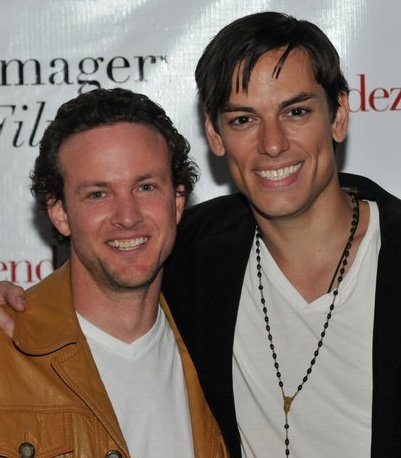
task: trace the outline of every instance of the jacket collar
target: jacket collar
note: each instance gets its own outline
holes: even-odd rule
[[[35,355],[42,355],[51,353],[71,343],[75,343],[83,338],[76,315],[72,297],[70,281],[70,263],[66,262],[61,268],[27,291],[27,301],[29,305],[23,314],[18,314],[16,318],[16,324],[13,339],[16,346],[25,353]]]

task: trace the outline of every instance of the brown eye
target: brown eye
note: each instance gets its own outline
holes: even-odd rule
[[[250,118],[251,117],[243,115],[245,116],[240,116],[236,118],[231,121],[231,124],[237,125],[241,125],[246,124],[250,122]]]
[[[289,116],[292,117],[302,117],[309,111],[303,108],[297,107],[292,109],[289,112]]]

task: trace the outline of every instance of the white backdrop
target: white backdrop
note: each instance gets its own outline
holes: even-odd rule
[[[37,153],[37,145],[45,126],[61,103],[90,88],[119,86],[144,93],[163,106],[192,146],[192,154],[203,172],[192,201],[198,202],[230,191],[224,161],[212,158],[204,139],[197,107],[196,89],[193,74],[198,59],[207,43],[224,25],[241,16],[264,10],[281,11],[314,22],[324,30],[334,43],[342,58],[344,72],[351,86],[351,123],[349,137],[340,159],[340,169],[368,176],[401,198],[400,166],[401,63],[399,48],[399,22],[401,7],[399,0],[183,0],[15,0],[0,0],[0,168],[1,172],[0,199],[1,230],[0,235],[0,280],[13,280],[26,287],[36,282],[51,271],[55,252],[47,227],[38,216],[28,190],[28,176]]]

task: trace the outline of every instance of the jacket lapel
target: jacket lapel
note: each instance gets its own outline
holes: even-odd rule
[[[37,285],[28,290],[27,295],[28,306],[26,312],[17,320],[13,339],[17,347],[23,352],[33,355],[52,355],[51,364],[56,373],[71,390],[76,393],[104,426],[122,450],[128,455],[128,450],[112,406],[105,389],[85,338],[80,328],[73,303],[70,280],[70,265],[68,261],[66,264]]]
[[[377,201],[379,209],[380,221],[381,247],[379,256],[375,298],[372,365],[373,369],[372,431],[371,454],[372,458],[401,457],[401,334],[400,330],[401,316],[401,294],[399,290],[401,283],[401,205],[400,201],[368,179],[354,175],[340,174],[340,182],[344,185],[350,185],[357,188],[359,198]]]
[[[57,354],[52,361],[52,366],[55,371],[68,387],[81,398],[81,399],[98,419],[121,449],[125,452],[127,456],[129,455],[126,443],[124,439],[112,406],[97,369],[86,341],[82,341],[68,348],[67,348]]]

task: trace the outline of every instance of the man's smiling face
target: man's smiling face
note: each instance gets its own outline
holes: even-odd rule
[[[256,214],[271,219],[295,216],[307,211],[317,199],[333,186],[337,186],[336,167],[333,148],[333,139],[339,143],[345,138],[348,122],[348,95],[340,96],[340,106],[333,120],[323,87],[316,81],[307,52],[301,49],[292,50],[277,77],[273,72],[284,48],[265,53],[254,67],[247,90],[232,90],[228,101],[218,118],[218,133],[208,117],[206,121],[206,131],[211,148],[216,155],[226,155],[231,174],[238,188],[250,201]],[[241,66],[233,74],[232,88],[236,88],[237,76],[241,82]]]
[[[74,273],[87,281],[96,282],[101,288],[116,291],[147,288],[156,278],[160,279],[162,266],[172,249],[175,240],[176,226],[184,208],[184,197],[176,193],[172,181],[171,166],[167,144],[163,136],[154,129],[143,124],[123,122],[94,128],[74,135],[62,143],[59,153],[59,162],[64,181],[65,202],[58,201],[49,206],[48,210],[51,220],[62,234],[71,236],[71,260]]]

